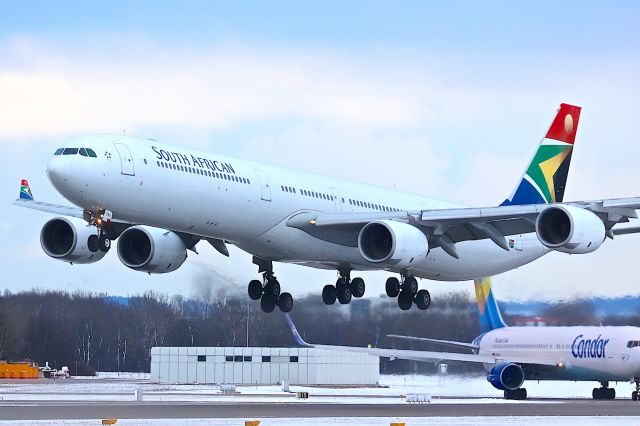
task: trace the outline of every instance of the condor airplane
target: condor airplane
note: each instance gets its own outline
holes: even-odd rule
[[[297,342],[301,346],[366,353],[377,356],[426,362],[455,361],[482,363],[487,373],[487,380],[496,388],[504,391],[505,399],[526,399],[527,391],[522,386],[525,380],[599,381],[602,387],[593,389],[592,399],[615,399],[615,388],[609,388],[609,381],[634,381],[636,388],[632,393],[632,400],[638,400],[640,393],[640,328],[628,326],[508,327],[503,320],[492,292],[489,279],[475,280],[475,286],[481,334],[470,343],[409,336],[389,335],[388,337],[412,341],[435,343],[470,351],[473,353],[454,353],[413,350],[350,347],[309,344],[302,339],[288,314],[286,319]]]
[[[42,228],[40,239],[44,253],[56,259],[77,264],[98,262],[118,238],[117,254],[126,267],[149,273],[168,273],[180,267],[198,242],[203,240],[228,257],[228,243],[252,254],[262,280],[252,280],[248,286],[249,297],[260,302],[264,312],[271,312],[277,306],[286,313],[294,306],[291,293],[283,292],[274,272],[273,262],[285,262],[338,271],[337,284],[323,286],[322,297],[325,304],[349,303],[352,297],[363,297],[366,288],[362,278],[352,276],[353,271],[384,270],[396,275],[386,279],[386,292],[405,311],[415,303],[420,310],[428,309],[431,299],[427,289],[419,290],[417,278],[445,281],[469,280],[500,273],[525,265],[554,250],[571,254],[590,253],[615,234],[640,232],[640,228],[617,229],[613,226],[637,217],[635,210],[640,208],[640,198],[563,202],[565,186],[581,111],[580,107],[563,104],[512,194],[498,207],[470,208],[417,195],[237,159],[125,135],[101,135],[76,138],[55,151],[47,166],[47,174],[54,187],[76,208],[35,201],[25,179],[15,204],[63,216],[50,219]]]

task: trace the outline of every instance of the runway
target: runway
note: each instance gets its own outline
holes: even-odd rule
[[[148,402],[132,402],[25,401],[0,403],[0,420],[51,420],[108,418],[131,419],[250,418],[305,418],[338,417],[413,417],[526,416],[640,416],[640,404],[627,400],[599,401],[570,399],[572,400],[532,400],[524,402],[494,403],[472,403],[456,402],[440,403],[436,400],[430,404],[356,404],[300,402],[290,403],[239,403],[231,400],[222,403]]]

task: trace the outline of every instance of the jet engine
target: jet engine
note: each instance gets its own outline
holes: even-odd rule
[[[362,228],[358,237],[358,246],[361,254],[368,262],[388,264],[392,266],[409,267],[416,261],[426,257],[429,251],[428,240],[424,233],[414,226],[401,222],[389,220],[377,220],[369,223]]]
[[[103,258],[106,253],[97,249],[98,229],[94,226],[89,225],[82,220],[73,218],[57,217],[46,222],[41,231],[40,236],[40,241],[43,251],[50,257],[71,263],[84,264],[94,263]],[[94,251],[89,249],[89,243],[90,239],[94,241]]]
[[[132,269],[152,273],[165,273],[174,271],[182,265],[187,258],[186,246],[182,238],[172,231],[146,226],[134,226],[125,230],[119,237],[117,247],[118,256],[123,264]]]
[[[593,252],[600,247],[605,238],[605,227],[601,219],[595,214],[585,209],[568,205],[559,205],[546,208],[538,215],[536,223],[536,233],[542,244],[551,249],[571,254],[581,254]]]
[[[487,380],[496,388],[500,390],[514,390],[520,387],[523,383],[525,378],[523,370],[518,364],[510,363],[498,363],[487,374]]]

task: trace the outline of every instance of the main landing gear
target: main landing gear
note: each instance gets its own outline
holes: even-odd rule
[[[349,304],[353,297],[359,298],[364,296],[366,288],[364,280],[362,278],[358,277],[350,279],[350,270],[344,270],[340,272],[340,276],[337,280],[335,286],[329,284],[329,285],[324,286],[322,293],[322,300],[327,305],[332,305],[338,300],[340,304]]]
[[[518,388],[513,390],[507,389],[504,390],[504,399],[509,400],[525,400],[527,397],[527,392],[526,388]]]
[[[416,278],[411,276],[404,276],[402,284],[396,277],[391,277],[387,279],[385,287],[387,295],[392,298],[397,297],[400,309],[405,310],[409,310],[414,302],[420,310],[427,310],[430,306],[431,300],[429,292],[426,289],[418,290],[418,284]]]
[[[633,401],[637,401],[640,400],[640,377],[634,377],[635,387],[636,385],[636,390],[632,392],[632,399]]]
[[[592,395],[593,399],[611,400],[615,399],[616,393],[614,388],[609,388],[609,381],[601,381],[601,388],[593,388]],[[637,392],[635,392],[637,399]],[[637,383],[636,381],[636,386],[638,386]],[[632,396],[633,399],[633,393]]]
[[[259,268],[259,272],[263,272],[263,278],[262,282],[258,280],[253,280],[249,282],[248,289],[249,297],[253,300],[260,300],[261,309],[267,313],[273,312],[277,305],[282,312],[291,312],[293,305],[293,299],[291,294],[287,292],[281,294],[281,289],[280,284],[273,273],[272,266],[272,262],[268,261],[257,260],[254,257],[254,263],[258,264]]]

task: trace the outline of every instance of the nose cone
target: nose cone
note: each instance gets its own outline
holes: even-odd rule
[[[66,156],[58,155],[52,157],[48,163],[47,168],[47,174],[49,179],[56,189],[64,195],[65,189],[69,187],[71,176],[71,160]]]

